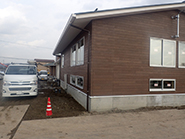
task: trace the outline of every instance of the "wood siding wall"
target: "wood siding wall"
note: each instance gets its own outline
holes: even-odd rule
[[[67,74],[67,83],[71,85],[84,92],[85,94],[87,91],[87,63],[88,49],[88,45],[92,45],[88,43],[89,39],[88,41],[88,33],[84,31],[82,31],[70,44],[63,52],[62,54],[64,54],[64,66],[65,67],[61,68],[61,80],[65,81],[64,80],[64,74]],[[70,63],[71,49],[73,45],[79,41],[82,37],[85,37],[84,55],[84,64],[82,65],[71,66]],[[81,89],[71,84],[70,83],[70,75],[73,75],[80,76],[84,77],[84,84],[83,89]],[[91,30],[91,22],[87,27],[86,29]]]
[[[177,22],[170,17],[178,14],[178,11],[166,11],[162,12],[151,13],[136,15],[132,15],[121,17],[110,18],[92,21],[92,48],[91,55],[92,53],[91,66],[91,96],[112,95],[128,95],[139,94],[172,93],[185,93],[185,69],[181,68],[178,68],[178,41],[185,41],[185,17],[184,13],[181,13],[180,18],[180,38],[175,39],[171,38],[172,35],[176,35]],[[154,37],[168,39],[177,41],[176,52],[176,68],[154,67],[150,67],[149,59],[150,47],[150,37]],[[149,79],[151,78],[176,79],[176,91],[172,92],[149,92]]]

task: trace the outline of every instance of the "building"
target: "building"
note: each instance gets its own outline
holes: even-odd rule
[[[54,63],[54,60],[48,59],[34,59],[35,63],[36,61],[38,73],[40,70],[47,70],[49,74],[50,72],[50,68],[45,64]],[[45,67],[45,65],[46,65],[46,66]]]
[[[51,63],[50,63],[43,65],[48,68],[50,72],[50,76],[56,76],[56,66],[55,62]]]
[[[69,93],[84,107],[89,111],[103,111],[110,110],[115,108],[123,110],[154,106],[174,106],[185,105],[185,20],[185,3],[175,3],[171,4],[167,4],[127,8],[89,12],[72,14],[65,28],[53,53],[55,55],[60,55],[61,68],[60,71],[61,86]]]

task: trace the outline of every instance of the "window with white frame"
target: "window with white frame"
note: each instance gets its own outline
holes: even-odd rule
[[[72,46],[71,53],[71,66],[77,65],[76,64],[76,48],[77,44],[76,44]]]
[[[70,75],[70,82],[72,85],[76,85],[76,76],[72,75]]]
[[[74,75],[70,75],[70,84],[71,84],[79,88],[83,89],[84,85],[84,78],[81,76]]]
[[[79,39],[81,40],[79,41],[74,45],[73,46],[71,50],[71,66],[79,65],[83,65],[84,63],[84,51],[85,37],[81,38],[83,39]]]
[[[61,68],[65,67],[64,66],[64,53],[61,58]]]
[[[185,42],[179,42],[179,46],[178,49],[179,47],[178,52],[179,50],[178,55],[178,67],[183,68],[185,68]]]
[[[175,63],[176,57],[175,59],[176,55],[176,41],[169,40],[165,39],[154,38],[150,38],[150,66],[154,66],[171,67],[175,67],[176,61]]]
[[[77,58],[77,65],[83,65],[84,63],[84,41],[85,41],[84,37],[79,41],[78,46],[77,53],[78,51]]]
[[[84,84],[84,80],[83,77],[79,76],[77,76],[76,79],[76,86],[82,89],[83,89]]]
[[[176,87],[175,89],[176,80],[174,79],[150,79],[149,86],[149,90],[152,91],[175,91]]]

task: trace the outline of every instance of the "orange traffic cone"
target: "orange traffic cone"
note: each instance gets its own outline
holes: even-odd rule
[[[51,106],[50,97],[48,97],[47,107],[46,112],[46,116],[51,116],[52,114],[52,110]]]

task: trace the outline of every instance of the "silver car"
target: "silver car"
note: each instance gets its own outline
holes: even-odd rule
[[[45,70],[41,70],[38,74],[38,79],[41,80],[48,80],[48,72]]]

